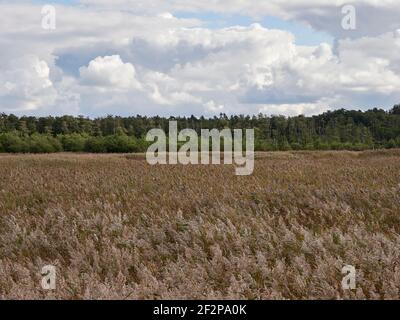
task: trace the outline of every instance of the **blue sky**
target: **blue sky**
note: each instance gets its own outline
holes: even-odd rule
[[[79,0],[50,0],[52,1],[44,0],[34,0],[29,2],[44,4],[59,4],[70,5],[74,5],[79,3]]]
[[[70,0],[44,0],[24,1],[0,0],[0,48],[0,112],[39,115],[81,114],[93,117],[110,114],[177,115],[196,115],[212,116],[221,112],[229,114],[281,114],[285,115],[316,114],[337,108],[362,109],[381,107],[388,109],[400,101],[400,22],[400,3],[388,2],[381,4],[373,0],[352,0],[357,17],[357,29],[349,32],[342,27],[342,8],[335,3],[324,0],[269,1],[249,0],[226,0],[210,1],[188,0],[121,0],[117,1],[89,0],[86,5]],[[56,9],[56,28],[51,30],[43,27],[42,7],[46,4],[64,4]]]
[[[332,44],[334,39],[328,33],[315,31],[311,27],[304,24],[292,21],[286,21],[277,17],[269,16],[265,16],[264,18],[256,20],[246,15],[223,15],[218,13],[208,12],[197,13],[189,12],[178,12],[173,13],[176,18],[194,18],[205,22],[206,26],[213,29],[235,26],[248,26],[255,22],[256,22],[267,28],[285,30],[294,34],[296,38],[296,43],[299,45],[317,45],[322,42],[326,42]],[[79,5],[79,0],[55,0],[51,1],[45,0],[34,0],[33,2],[48,4]]]
[[[214,29],[235,26],[248,26],[256,22],[267,28],[272,29],[286,30],[295,35],[297,45],[317,45],[322,42],[333,43],[333,37],[326,33],[322,32],[317,32],[310,27],[303,24],[292,21],[288,21],[272,16],[267,16],[260,20],[255,20],[249,16],[239,15],[223,15],[216,13],[207,12],[203,13],[178,12],[173,15],[179,18],[195,18],[204,21],[207,27]]]

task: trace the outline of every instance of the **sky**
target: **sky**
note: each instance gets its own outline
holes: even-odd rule
[[[93,117],[109,115],[191,115],[211,117],[223,113],[229,114],[312,115],[339,108],[365,110],[375,107],[389,109],[400,101],[400,2],[396,0],[270,0],[266,1],[252,0],[145,0],[100,0],[18,1],[0,0],[0,112],[40,116],[69,114]],[[47,5],[53,6],[55,15],[43,9]],[[350,11],[342,9],[350,4]]]

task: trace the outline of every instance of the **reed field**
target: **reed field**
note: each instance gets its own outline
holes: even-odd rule
[[[400,299],[400,150],[357,152],[285,152],[257,154],[254,172],[252,176],[236,176],[232,165],[176,165],[150,166],[142,155],[94,155],[88,154],[0,155],[0,299]],[[56,289],[48,291],[41,287],[41,268],[46,265],[55,265],[57,272]],[[342,267],[353,265],[357,271],[357,290],[342,290]]]

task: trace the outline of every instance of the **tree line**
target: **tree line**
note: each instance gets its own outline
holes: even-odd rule
[[[199,117],[144,117],[139,115],[130,117],[109,116],[101,118],[93,119],[81,116],[41,117],[26,116],[18,117],[12,114],[8,115],[4,113],[0,115],[0,152],[17,153],[48,153],[65,151],[72,152],[112,153],[145,152],[150,144],[145,138],[148,131],[157,127],[168,132],[169,120],[177,121],[179,130],[187,128],[194,129],[200,135],[202,129],[255,129],[255,151],[318,150],[363,150],[377,148],[393,148],[400,147],[400,105],[396,105],[389,111],[376,108],[368,111],[352,111],[343,109],[334,111],[329,111],[320,115],[308,117],[302,115],[293,117],[259,115],[255,116],[233,115],[228,117],[225,113],[211,118]]]

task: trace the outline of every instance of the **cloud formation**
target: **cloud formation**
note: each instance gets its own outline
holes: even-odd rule
[[[142,87],[135,78],[136,72],[134,66],[130,63],[123,63],[119,55],[114,55],[112,56],[98,57],[89,63],[88,67],[82,67],[79,69],[81,81],[83,85],[98,87],[98,88],[115,89],[125,91],[132,89],[139,89]]]
[[[49,77],[50,70],[46,62],[41,60],[37,56],[31,55],[27,55],[22,57],[10,60],[0,66],[0,99],[3,111],[14,111],[33,110],[54,103],[57,94]]]
[[[113,1],[113,7],[109,6],[110,1],[84,0],[81,6],[57,6],[57,30],[42,30],[40,23],[41,6],[24,3],[1,3],[0,8],[4,14],[0,24],[0,46],[8,49],[0,51],[0,100],[2,111],[23,114],[73,113],[94,116],[109,114],[212,115],[220,112],[254,114],[259,112],[278,114],[315,114],[331,108],[365,108],[375,106],[387,107],[400,101],[400,59],[398,54],[400,47],[400,32],[394,15],[400,12],[400,5],[393,1],[352,1],[357,7],[359,27],[356,32],[347,32],[341,28],[341,1],[304,0],[298,1],[231,1],[228,10],[234,13],[246,14],[256,19],[261,16],[272,15],[308,24],[317,30],[327,31],[337,39],[334,44],[324,43],[314,46],[296,45],[294,35],[287,30],[267,29],[257,22],[251,25],[214,29],[206,28],[202,19],[180,19],[173,16],[177,12],[222,12],[226,1],[129,1],[125,0]],[[367,11],[372,19],[364,28],[363,18]],[[380,22],[379,28],[374,27],[375,20]]]

